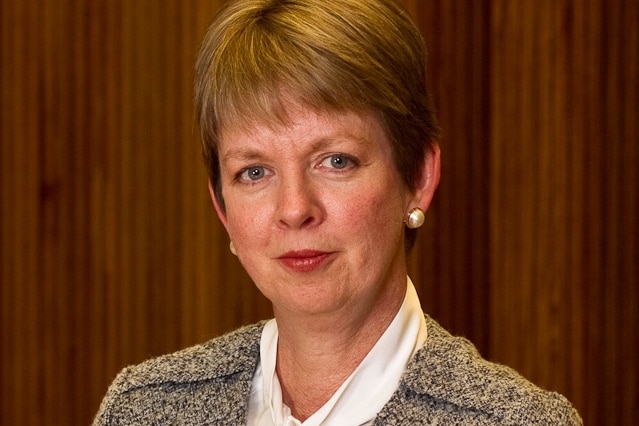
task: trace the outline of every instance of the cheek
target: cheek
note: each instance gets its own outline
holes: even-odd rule
[[[238,259],[244,268],[255,283],[259,284],[261,275],[264,267],[263,261],[263,257],[268,251],[268,246],[270,239],[264,227],[267,222],[260,216],[258,211],[246,210],[234,211],[232,208],[227,210],[227,230],[230,238],[236,249]]]
[[[256,209],[250,205],[227,204],[227,230],[231,238],[236,246],[248,246],[258,244],[264,233],[264,224],[269,222],[263,217],[266,209]]]
[[[375,241],[382,237],[386,238],[389,233],[395,233],[399,224],[402,220],[402,200],[397,192],[390,190],[371,191],[370,187],[352,194],[344,203],[337,203],[332,210],[334,215],[342,226],[344,232],[349,235],[353,233],[361,234],[363,238]]]

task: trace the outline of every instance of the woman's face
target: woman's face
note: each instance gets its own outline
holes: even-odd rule
[[[288,110],[290,125],[275,127],[257,125],[249,130],[223,132],[218,147],[225,212],[216,207],[242,264],[263,294],[272,301],[276,313],[316,314],[369,308],[400,289],[405,290],[406,276],[403,242],[405,214],[411,206],[413,195],[404,183],[393,162],[390,143],[378,121],[371,115],[332,112],[320,113],[293,103]]]

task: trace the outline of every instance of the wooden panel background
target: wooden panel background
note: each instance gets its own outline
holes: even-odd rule
[[[256,291],[227,248],[227,241],[208,199],[191,104],[192,67],[197,46],[219,0],[62,0],[50,2],[0,0],[0,425],[88,424],[113,376],[122,366],[211,338],[241,324],[270,316],[270,306]],[[443,181],[409,266],[427,311],[455,332],[469,336],[487,357],[509,364],[542,386],[563,392],[576,404],[587,424],[629,424],[639,416],[637,354],[639,350],[638,229],[639,4],[622,0],[481,0],[404,0],[422,28],[431,52],[430,82],[443,129]]]
[[[639,418],[639,372],[637,366],[639,343],[639,271],[639,207],[639,146],[639,2],[627,1],[562,1],[516,2],[504,0],[491,3],[490,84],[491,91],[490,220],[490,347],[492,356],[514,365],[538,383],[564,390],[579,408],[587,424],[629,424]]]

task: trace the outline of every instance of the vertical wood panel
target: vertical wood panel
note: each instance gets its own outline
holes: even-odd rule
[[[41,4],[33,1],[1,3],[2,103],[0,127],[2,131],[1,294],[2,400],[0,422],[6,424],[88,424],[113,375],[125,365],[210,338],[254,317],[268,317],[269,306],[251,287],[247,277],[237,273],[236,261],[219,248],[225,239],[209,202],[192,111],[192,69],[198,44],[218,2],[125,2],[71,0]]]
[[[469,337],[485,354],[488,350],[488,334],[485,319],[488,315],[488,186],[486,180],[489,169],[488,88],[486,84],[488,79],[487,23],[488,15],[488,1],[423,1],[413,0],[403,2],[421,28],[429,50],[429,85],[443,132],[440,142],[443,161],[441,183],[410,260],[409,270],[419,292],[425,310],[453,332]]]
[[[513,366],[544,387],[556,389],[570,397],[583,414],[586,424],[630,424],[637,416],[635,384],[639,378],[632,354],[637,352],[637,216],[637,123],[639,94],[636,81],[638,35],[636,23],[639,16],[636,2],[615,1],[605,2],[545,1],[533,2],[494,1],[491,29],[491,238],[491,355]]]

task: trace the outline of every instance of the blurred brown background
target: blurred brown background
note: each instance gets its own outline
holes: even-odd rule
[[[241,325],[270,316],[270,306],[255,290],[228,249],[228,241],[209,202],[191,103],[192,69],[197,46],[220,0],[0,0],[0,425],[89,425],[110,382],[123,366],[200,342]],[[639,230],[639,2],[627,0],[405,0],[406,5],[419,22],[430,49],[430,83],[445,133],[442,143],[444,167],[440,190],[411,260],[411,272],[427,312],[457,334],[469,336],[487,357],[513,366],[534,382],[569,396],[589,425],[629,425],[638,418]]]

